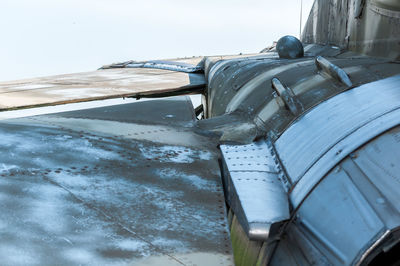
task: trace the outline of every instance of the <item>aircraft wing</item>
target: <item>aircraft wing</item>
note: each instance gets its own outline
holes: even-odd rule
[[[233,265],[227,217],[218,161],[218,152],[215,139],[202,135],[195,127],[195,116],[192,104],[187,96],[176,97],[50,114],[9,119],[0,121],[1,157],[0,161],[1,231],[0,258],[12,265]],[[50,94],[36,99],[45,101]],[[86,93],[78,92],[83,98]]]
[[[140,97],[173,95],[185,93],[199,93],[205,86],[205,81],[201,66],[196,66],[200,62],[200,58],[193,58],[170,61],[130,62],[112,65],[104,67],[96,71],[38,78],[19,81],[5,82],[0,82],[0,110],[25,108],[35,106],[53,105],[77,102],[124,97]]]

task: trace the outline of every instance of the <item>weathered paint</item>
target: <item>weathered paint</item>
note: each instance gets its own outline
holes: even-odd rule
[[[69,265],[73,264],[96,265],[146,265],[151,262],[175,265],[193,265],[208,262],[212,265],[233,265],[228,227],[215,145],[194,132],[193,108],[188,97],[134,103],[45,115],[4,120],[0,122],[0,146],[3,151],[0,156],[0,194],[2,215],[0,219],[0,255],[5,265]],[[176,142],[169,142],[171,133],[175,136]],[[181,133],[189,137],[177,140]],[[158,112],[150,112],[154,107],[156,103]],[[153,134],[160,138],[150,139]],[[135,131],[138,127],[142,132]]]
[[[115,98],[148,96],[154,94],[165,94],[191,90],[198,92],[199,89],[204,88],[205,84],[204,75],[195,73],[182,73],[165,70],[155,69],[123,69],[110,69],[81,73],[39,78],[19,81],[5,82],[0,82],[0,110],[14,109],[50,105]]]

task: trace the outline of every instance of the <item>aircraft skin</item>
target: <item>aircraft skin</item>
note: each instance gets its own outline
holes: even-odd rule
[[[294,265],[398,265],[400,261],[400,71],[400,2],[395,0],[316,0],[302,35],[304,51],[294,58],[284,58],[291,48],[280,44],[274,49],[258,54],[125,63],[103,66],[99,71],[0,83],[0,93],[1,177],[0,256],[4,265]],[[202,105],[194,108],[188,96],[176,96],[202,93]],[[140,98],[156,98],[136,102]]]

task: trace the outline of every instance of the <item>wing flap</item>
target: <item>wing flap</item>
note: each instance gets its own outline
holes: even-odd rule
[[[112,98],[127,97],[144,97],[153,95],[174,95],[182,93],[197,93],[204,88],[205,84],[204,74],[198,73],[186,73],[166,70],[164,69],[124,68],[110,69],[81,73],[31,79],[27,80],[10,82],[4,82],[0,83],[0,110],[24,108],[35,106],[60,104]]]

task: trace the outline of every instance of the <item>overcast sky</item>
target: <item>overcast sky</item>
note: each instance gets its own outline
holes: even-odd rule
[[[300,7],[300,0],[205,0],[199,1],[183,0],[61,0],[0,0],[0,13],[1,40],[0,49],[0,81],[94,70],[105,64],[130,60],[160,59],[177,57],[224,54],[251,53],[259,51],[284,35],[299,35]],[[303,23],[307,19],[313,0],[303,0]]]

